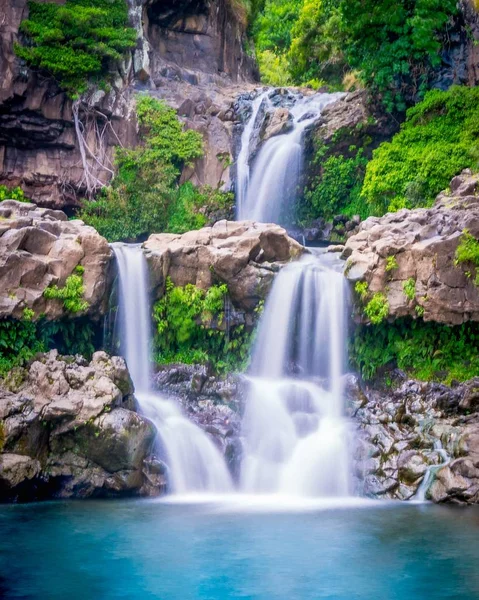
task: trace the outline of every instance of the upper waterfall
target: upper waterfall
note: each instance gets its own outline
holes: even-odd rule
[[[286,96],[278,95],[278,90],[270,89],[259,93],[252,103],[251,114],[243,130],[240,150],[237,160],[236,194],[237,210],[237,219],[242,220],[248,219],[264,222],[280,222],[284,209],[291,206],[296,199],[302,171],[303,155],[303,140],[305,131],[319,118],[324,107],[342,97],[343,93],[319,93],[311,95],[304,95],[297,91],[287,90]],[[263,143],[256,154],[257,143],[265,123],[265,117],[271,117],[272,111],[279,106],[278,99],[282,106],[288,109],[288,126],[280,130],[284,132],[272,136]]]
[[[276,278],[261,320],[252,360],[250,386],[243,422],[245,443],[242,473],[242,489],[251,492],[281,493],[305,496],[346,496],[349,492],[348,422],[343,418],[342,377],[346,361],[347,284],[343,276],[314,256],[308,256],[284,268]]]
[[[111,244],[118,264],[120,299],[119,303],[120,337],[121,346],[136,390],[136,396],[142,411],[157,426],[160,448],[169,468],[169,480],[170,490],[175,493],[207,492],[214,493],[229,492],[232,488],[232,481],[222,455],[207,434],[184,416],[175,402],[163,397],[152,389],[151,381],[152,377],[150,366],[151,340],[151,321],[147,265],[141,246],[118,243]]]

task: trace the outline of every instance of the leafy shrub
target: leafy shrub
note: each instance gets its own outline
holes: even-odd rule
[[[20,29],[28,42],[24,45],[15,44],[15,53],[31,66],[42,70],[56,78],[60,86],[74,97],[84,92],[92,81],[98,83],[105,79],[114,65],[118,64],[127,50],[134,47],[136,42],[136,31],[128,26],[128,9],[125,0],[68,0],[63,4],[48,2],[29,2],[29,18],[21,23]]]
[[[391,110],[395,108],[403,110],[416,94],[422,95],[428,87],[428,76],[433,68],[440,64],[441,39],[438,34],[446,32],[449,18],[457,12],[456,0],[400,0],[394,4],[393,11],[389,0],[339,0],[339,2],[325,2],[326,10],[332,11],[331,6],[339,5],[340,27],[343,36],[344,50],[348,65],[359,73],[360,77],[368,87],[381,93],[386,106]]]
[[[365,306],[364,311],[365,314],[372,324],[377,325],[381,323],[385,319],[386,319],[389,313],[389,304],[386,296],[380,292],[376,292],[369,301],[367,305]]]
[[[479,88],[466,88],[454,87],[446,92],[435,90],[428,92],[423,102],[408,110],[407,118],[400,131],[390,142],[385,142],[374,151],[373,158],[367,165],[363,188],[361,194],[367,204],[371,213],[379,215],[405,207],[430,206],[439,192],[447,187],[452,177],[459,173],[463,168],[477,166],[479,155]]]
[[[166,285],[165,295],[154,304],[153,315],[156,325],[155,348],[156,360],[159,364],[172,362],[199,363],[211,362],[218,371],[229,370],[242,367],[248,358],[250,334],[246,332],[243,325],[235,327],[228,331],[224,320],[224,304],[227,293],[226,285],[214,285],[206,291],[189,284],[183,287],[176,286],[168,279]]]
[[[26,307],[23,313],[23,320],[17,320],[9,318],[0,320],[0,377],[4,377],[12,368],[25,365],[29,361],[38,353],[55,348],[62,354],[80,354],[89,358],[95,349],[95,332],[91,322],[80,319],[65,321],[47,321],[43,319],[34,322],[34,312]]]
[[[360,326],[354,333],[350,346],[350,361],[361,373],[365,379],[371,379],[382,369],[388,367],[399,367],[411,376],[427,381],[434,380],[449,383],[454,380],[463,381],[479,375],[479,356],[476,351],[479,340],[479,323],[469,323],[452,327],[435,323],[405,318],[391,323],[384,323],[374,326]]]
[[[0,202],[6,200],[14,200],[22,202],[29,202],[29,199],[25,197],[24,191],[20,187],[10,188],[4,185],[0,185]]]
[[[329,219],[340,213],[351,217],[358,214],[365,219],[368,215],[368,206],[360,196],[366,168],[368,161],[361,149],[352,152],[352,156],[334,155],[324,158],[327,151],[326,146],[319,146],[316,151],[312,164],[319,165],[319,175],[313,178],[305,192],[299,211],[301,220],[309,220],[318,216]]]
[[[50,286],[45,289],[43,293],[44,297],[48,299],[57,299],[62,301],[64,307],[68,312],[75,313],[85,311],[89,305],[83,298],[85,290],[83,283],[83,279],[84,267],[78,265],[75,269],[73,274],[67,277],[65,284],[61,289],[56,285]]]
[[[37,334],[37,325],[33,322],[31,313],[27,312],[23,321],[19,321],[12,319],[4,319],[0,320],[0,376],[4,375],[12,368],[20,365],[29,360],[38,352],[44,351],[45,347],[42,340],[38,339]]]
[[[284,57],[288,74],[296,84],[303,84],[309,80],[324,80],[334,86],[339,86],[348,70],[353,70],[358,78],[370,88],[379,93],[389,110],[397,109],[402,110],[423,94],[427,89],[431,72],[440,63],[441,37],[447,32],[448,22],[457,10],[455,0],[400,0],[394,4],[393,12],[389,0],[267,0],[257,13],[252,29],[259,56],[266,50],[277,57]]]
[[[479,265],[479,241],[472,236],[466,228],[461,235],[460,242],[455,253],[455,264],[468,263],[478,267]]]
[[[113,179],[110,187],[103,191],[96,201],[85,203],[79,217],[94,227],[110,241],[142,239],[152,232],[170,231],[178,233],[202,227],[206,222],[209,215],[232,204],[232,196],[210,188],[198,189],[190,183],[178,185],[179,176],[184,165],[189,165],[202,155],[202,136],[193,130],[185,130],[183,125],[178,119],[175,111],[164,102],[142,94],[137,99],[137,111],[142,141],[142,145],[133,149],[118,149],[116,155],[117,174]]]

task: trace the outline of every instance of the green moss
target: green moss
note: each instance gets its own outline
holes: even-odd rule
[[[479,356],[476,351],[479,340],[479,323],[470,323],[452,327],[440,324],[407,318],[403,318],[391,323],[384,323],[374,326],[362,326],[357,328],[353,335],[350,346],[350,361],[361,373],[365,379],[370,379],[377,375],[380,370],[397,367],[406,372],[409,376],[428,381],[440,381],[450,384],[453,380],[464,381],[479,375]]]
[[[67,0],[61,4],[50,2],[29,2],[29,18],[21,23],[20,29],[27,41],[26,45],[15,44],[15,53],[32,67],[40,69],[54,77],[65,90],[73,97],[86,91],[90,83],[101,84],[115,75],[115,69],[127,50],[134,47],[136,42],[136,31],[128,25],[128,8],[125,0]]]
[[[89,305],[83,298],[85,290],[83,280],[84,268],[81,266],[77,266],[74,271],[74,273],[67,278],[64,286],[60,288],[56,285],[50,286],[45,289],[43,293],[44,297],[48,299],[57,299],[62,301],[65,309],[66,310],[71,313],[75,313],[82,312],[88,309]]]
[[[183,287],[175,286],[168,278],[164,297],[154,304],[153,315],[156,324],[155,349],[155,359],[157,363],[183,362],[187,364],[210,362],[217,371],[233,370],[242,368],[248,359],[251,335],[242,324],[228,330],[224,321],[224,304],[227,294],[227,285],[214,285],[205,291],[190,284]]]

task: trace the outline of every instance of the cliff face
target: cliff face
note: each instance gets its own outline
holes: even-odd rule
[[[243,48],[245,40],[245,24],[244,17],[238,9],[234,9],[233,3],[229,0],[145,0],[143,12],[143,20],[144,30],[152,51],[152,70],[155,74],[166,76],[174,74],[178,76],[182,69],[190,71],[190,82],[203,78],[209,79],[213,76],[228,77],[232,82],[251,80],[256,76],[255,61],[245,53]]]
[[[113,148],[120,144],[126,146],[138,143],[132,100],[135,86],[150,91],[158,90],[157,95],[164,97],[173,96],[173,105],[179,107],[192,93],[183,86],[214,85],[225,86],[254,77],[254,63],[243,51],[244,25],[226,0],[184,1],[160,0],[154,1],[128,0],[130,19],[138,34],[137,47],[119,68],[109,92],[95,91],[79,105],[78,115],[86,146],[86,160],[95,184],[108,182],[112,174]],[[31,199],[43,207],[60,208],[76,206],[89,190],[74,124],[74,103],[58,87],[55,81],[29,69],[14,55],[13,44],[19,40],[19,26],[28,13],[27,0],[0,0],[0,70],[2,77],[0,84],[0,183],[11,187],[20,185]],[[223,168],[215,163],[212,167],[214,175],[203,174],[206,165],[201,166],[197,182],[215,184],[221,177]],[[213,134],[206,134],[210,145],[224,133],[215,121]],[[202,123],[195,126],[206,132],[210,125]],[[223,154],[221,148],[215,154]]]

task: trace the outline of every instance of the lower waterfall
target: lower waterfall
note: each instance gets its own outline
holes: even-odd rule
[[[350,489],[348,434],[348,422],[343,416],[342,376],[346,360],[347,284],[342,274],[325,265],[316,257],[311,255],[284,268],[276,278],[265,307],[260,323],[249,376],[250,387],[243,420],[244,450],[241,478],[242,491],[253,493],[278,493],[292,495],[321,497],[328,496],[348,496]]]
[[[197,426],[185,417],[176,403],[163,397],[152,389],[151,382],[152,375],[150,366],[151,334],[151,313],[150,309],[147,265],[141,246],[115,242],[112,246],[117,261],[119,277],[119,308],[120,342],[135,388],[135,395],[142,411],[157,427],[160,446],[169,470],[169,485],[171,493],[180,494],[200,492],[217,493],[225,493],[232,490],[232,480],[222,456],[210,438]]]

